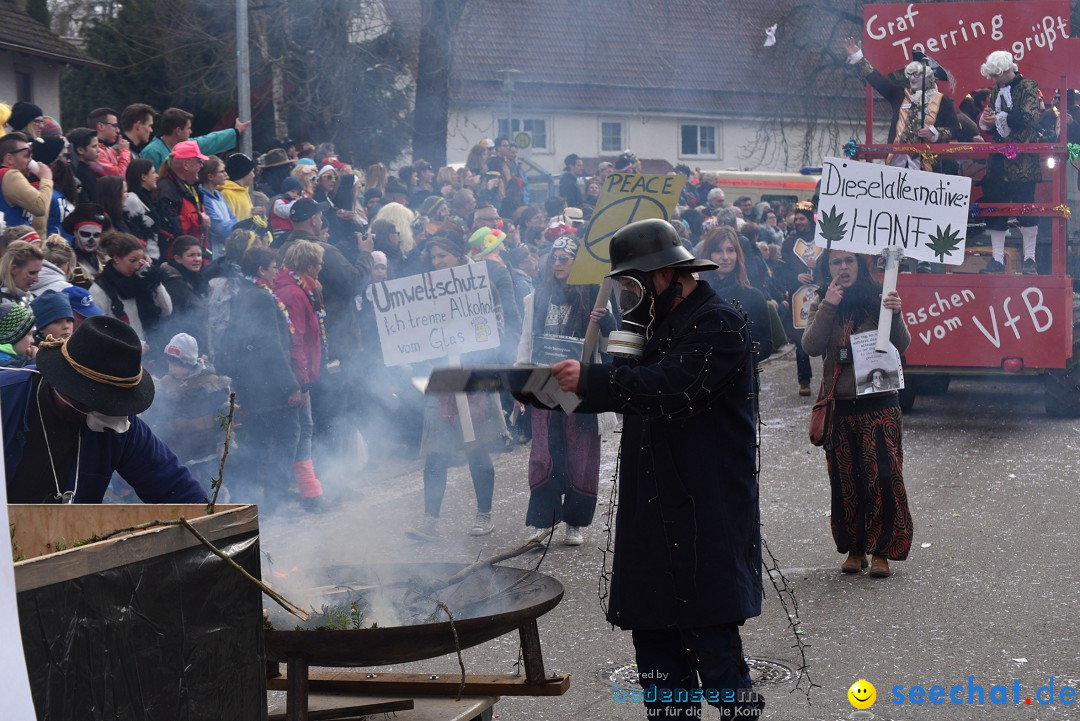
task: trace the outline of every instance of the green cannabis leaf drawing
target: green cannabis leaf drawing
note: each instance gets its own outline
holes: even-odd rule
[[[826,241],[828,249],[831,249],[832,242],[842,240],[846,235],[847,224],[843,222],[843,214],[838,212],[835,205],[832,205],[831,213],[823,211],[818,221],[819,226],[822,236]]]
[[[952,231],[950,224],[943,231],[938,225],[936,231],[931,237],[927,247],[933,251],[940,261],[944,262],[946,255],[951,256],[954,251],[957,250],[960,242],[959,236],[960,230]]]

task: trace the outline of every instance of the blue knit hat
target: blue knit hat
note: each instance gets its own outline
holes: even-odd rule
[[[52,290],[48,290],[31,302],[31,307],[36,318],[38,327],[42,328],[56,321],[66,318],[75,319],[68,295]]]

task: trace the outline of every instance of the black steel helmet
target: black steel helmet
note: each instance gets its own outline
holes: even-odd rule
[[[708,260],[697,258],[683,246],[677,231],[667,221],[660,219],[648,219],[630,223],[619,230],[612,236],[609,247],[611,270],[606,277],[615,277],[631,271],[650,272],[668,267],[677,267],[692,270],[715,270],[719,266]]]

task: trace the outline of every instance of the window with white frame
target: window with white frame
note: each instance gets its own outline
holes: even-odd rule
[[[719,128],[716,124],[679,123],[680,137],[679,156],[694,158],[720,158],[718,139]]]
[[[626,146],[624,138],[624,124],[620,121],[613,121],[605,120],[600,122],[600,148],[601,152],[608,152],[621,153]]]
[[[548,150],[547,127],[547,118],[522,118],[514,117],[512,124],[512,132],[507,131],[508,126],[506,118],[497,118],[498,135],[509,137],[512,141],[515,135],[522,131],[530,133],[532,137],[532,150],[542,152]]]

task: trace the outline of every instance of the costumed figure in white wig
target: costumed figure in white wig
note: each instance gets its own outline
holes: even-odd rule
[[[981,74],[994,82],[989,102],[978,120],[981,129],[993,133],[995,143],[1028,143],[1037,141],[1041,111],[1038,85],[1034,80],[1022,77],[1012,55],[1005,51],[991,52],[980,69]],[[1021,153],[1010,159],[1001,154],[989,155],[987,171],[982,184],[982,203],[1030,203],[1034,201],[1036,184],[1041,178],[1041,168],[1038,155]],[[992,216],[985,219],[991,238],[993,257],[982,273],[1004,273],[1004,246],[1008,217]],[[1023,274],[1038,274],[1035,256],[1038,217],[1021,215],[1018,219],[1023,242]]]
[[[951,89],[956,88],[952,76],[936,61],[918,52],[914,54],[915,59],[904,67],[905,84],[880,73],[865,58],[857,42],[852,37],[843,40],[848,62],[892,107],[893,111],[888,138],[889,143],[905,144],[920,143],[949,143],[960,133],[960,124],[952,98],[938,90],[938,81],[946,81]],[[940,164],[927,163],[929,157],[916,154],[890,154],[886,161],[891,165],[914,169],[941,172]]]

